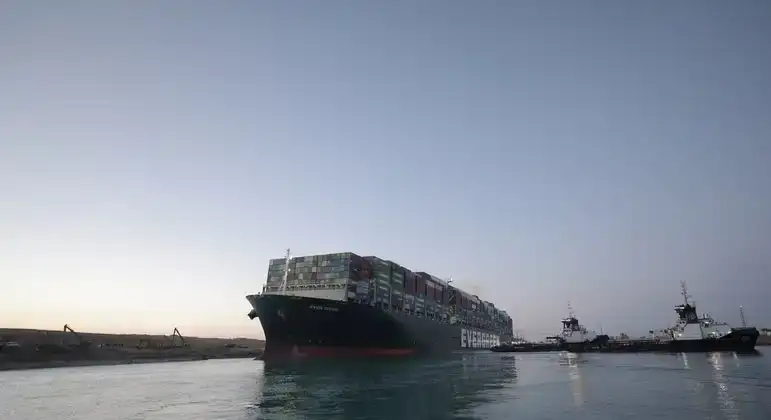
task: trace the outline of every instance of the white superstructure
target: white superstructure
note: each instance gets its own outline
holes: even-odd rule
[[[282,279],[280,284],[266,284],[263,288],[262,294],[276,294],[341,301],[345,301],[356,296],[356,292],[350,290],[351,281],[346,278],[336,279],[332,279],[323,282],[298,280],[288,281],[289,269],[291,258],[291,254],[290,249],[287,249],[283,267]],[[309,273],[317,273],[317,267],[311,267],[311,263],[297,262],[295,266],[297,270],[309,269]],[[322,261],[321,263],[322,267],[328,262]]]
[[[672,340],[688,340],[717,339],[726,335],[732,331],[732,327],[728,324],[714,320],[709,314],[698,315],[696,309],[695,303],[690,303],[685,283],[681,282],[682,294],[684,298],[684,304],[679,305],[674,308],[678,315],[678,321],[668,332]]]
[[[573,314],[572,307],[568,304],[569,316],[562,320],[563,328],[560,337],[565,343],[585,343],[594,341],[597,337],[596,331],[588,330],[580,324],[577,318]]]

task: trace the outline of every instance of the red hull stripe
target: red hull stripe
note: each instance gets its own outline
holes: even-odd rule
[[[265,357],[293,357],[291,356],[299,357],[362,357],[385,356],[406,356],[414,353],[416,349],[408,348],[362,348],[340,347],[306,346],[270,346],[266,351]]]

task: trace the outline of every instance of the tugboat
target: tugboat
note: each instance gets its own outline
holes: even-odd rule
[[[520,343],[508,343],[492,348],[493,352],[527,352],[554,351],[616,353],[643,352],[680,353],[689,352],[709,352],[726,351],[740,353],[753,353],[760,335],[759,329],[747,326],[741,309],[742,327],[732,327],[726,323],[716,321],[708,314],[698,315],[695,303],[691,302],[684,282],[680,282],[684,303],[674,308],[678,316],[677,322],[673,327],[656,331],[650,330],[651,338],[640,340],[610,340],[608,336],[585,329],[573,314],[572,309],[568,304],[569,316],[562,320],[563,329],[560,335],[546,338],[557,341],[555,345],[528,345]]]
[[[732,327],[726,323],[716,321],[708,314],[698,315],[695,303],[689,300],[690,296],[687,292],[685,282],[681,282],[681,293],[684,299],[684,304],[675,306],[674,310],[679,315],[675,326],[665,331],[669,351],[677,352],[701,352],[724,351],[753,352],[760,334],[756,327]]]
[[[549,339],[553,339],[558,341],[561,349],[573,352],[581,352],[604,346],[609,340],[609,336],[602,334],[597,334],[596,331],[588,330],[579,323],[578,319],[574,316],[572,308],[568,303],[568,317],[562,319],[562,331],[559,336],[547,337]]]
[[[603,334],[598,334],[594,331],[587,329],[581,325],[573,313],[570,303],[568,303],[568,317],[562,319],[562,330],[559,335],[546,337],[549,342],[533,343],[518,341],[503,343],[490,349],[492,352],[541,352],[562,351],[577,352],[600,351],[608,347],[609,337]]]

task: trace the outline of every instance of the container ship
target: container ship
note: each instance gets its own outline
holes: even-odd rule
[[[263,358],[309,357],[401,356],[446,354],[460,350],[488,349],[514,337],[512,318],[493,304],[453,286],[452,280],[446,281],[424,272],[414,272],[396,263],[373,256],[363,257],[350,252],[291,258],[288,250],[285,258],[270,260],[267,281],[261,293],[246,296],[253,309],[247,314],[251,319],[258,318],[265,333],[266,344]]]

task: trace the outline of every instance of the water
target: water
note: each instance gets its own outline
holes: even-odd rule
[[[449,418],[518,419],[731,419],[771,419],[771,357],[722,354],[661,355],[645,354],[512,354],[479,353],[442,361],[409,361],[326,363],[273,366],[250,360],[217,360],[194,362],[67,368],[0,372],[0,419],[150,420],[199,419],[205,420],[290,419],[444,419]]]

